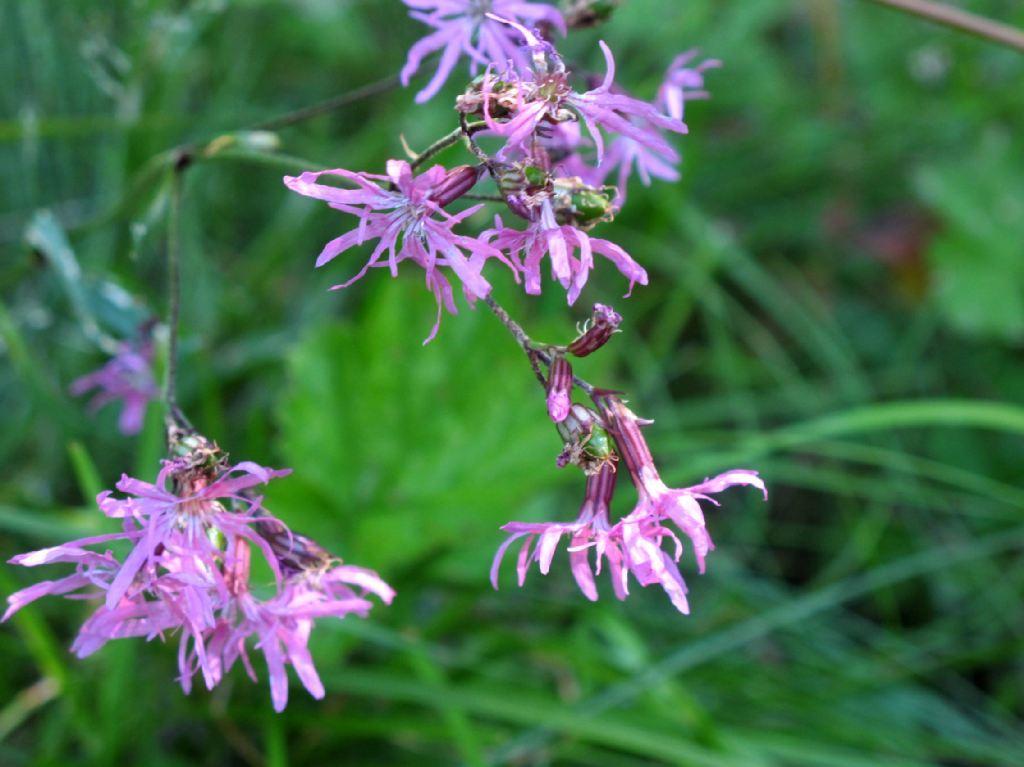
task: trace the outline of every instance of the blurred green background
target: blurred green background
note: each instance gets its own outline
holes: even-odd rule
[[[379,570],[400,595],[365,621],[322,622],[312,640],[328,698],[313,702],[294,680],[288,711],[273,716],[265,680],[254,686],[237,668],[219,690],[184,696],[175,683],[175,642],[118,641],[81,663],[66,650],[89,605],[45,599],[0,628],[0,764],[293,765],[715,765],[959,766],[1024,764],[1024,565],[1023,411],[1024,373],[1024,56],[855,0],[628,0],[608,27],[574,33],[563,48],[571,60],[600,69],[599,37],[616,51],[622,84],[650,98],[670,57],[695,45],[726,64],[707,76],[713,100],[689,104],[683,182],[632,190],[627,210],[596,233],[621,243],[650,269],[652,285],[621,302],[622,280],[603,264],[573,310],[549,283],[542,299],[525,298],[496,270],[497,294],[536,337],[563,342],[594,301],[612,301],[625,315],[624,333],[579,372],[631,395],[668,480],[684,484],[737,465],[761,469],[771,488],[770,503],[736,489],[708,517],[717,546],[704,577],[685,559],[693,616],[678,616],[660,589],[638,589],[621,604],[601,578],[602,601],[591,605],[576,592],[563,551],[546,579],[532,573],[520,591],[507,570],[496,594],[485,578],[505,520],[573,519],[581,497],[581,477],[553,466],[560,445],[524,359],[485,310],[446,317],[437,340],[423,349],[434,306],[418,275],[374,273],[346,292],[325,291],[362,265],[360,252],[313,271],[320,245],[351,225],[342,215],[285,191],[280,176],[310,167],[380,170],[405,139],[419,149],[450,129],[460,77],[424,108],[400,89],[277,132],[277,150],[264,137],[237,137],[187,171],[184,195],[184,300],[180,400],[199,428],[241,459],[296,469],[269,492],[268,507],[349,560]],[[115,407],[94,416],[65,394],[70,380],[102,363],[89,323],[124,332],[144,309],[162,313],[167,149],[208,140],[398,72],[408,46],[425,32],[395,0],[0,1],[0,336],[1,340],[0,555],[111,529],[90,500],[124,471],[151,479],[162,450],[158,408],[138,439],[117,435]],[[1016,0],[966,0],[958,5],[1024,26],[1024,6]],[[2,567],[0,587],[8,593],[45,574]],[[440,160],[465,161],[458,147]]]

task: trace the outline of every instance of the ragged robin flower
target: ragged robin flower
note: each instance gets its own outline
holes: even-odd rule
[[[77,396],[96,390],[89,404],[90,410],[96,410],[113,401],[122,400],[122,407],[118,422],[119,430],[126,435],[133,435],[141,430],[148,402],[160,394],[153,372],[154,348],[150,340],[133,343],[122,343],[113,357],[99,369],[76,379],[70,386],[70,393]]]
[[[490,294],[491,286],[481,273],[485,264],[491,257],[512,266],[501,252],[482,240],[455,233],[454,227],[480,209],[481,205],[472,206],[454,215],[444,210],[443,205],[454,201],[456,192],[464,193],[471,187],[465,165],[450,172],[438,164],[417,176],[407,161],[391,160],[387,163],[387,176],[337,169],[303,173],[296,177],[285,176],[284,183],[289,189],[305,196],[325,201],[333,208],[358,217],[357,227],[326,244],[316,261],[316,266],[321,267],[352,247],[374,239],[377,243],[368,261],[354,277],[332,289],[345,288],[363,276],[372,267],[386,267],[396,277],[399,263],[409,260],[424,270],[428,289],[434,294],[437,305],[437,319],[425,342],[429,342],[437,333],[443,308],[453,314],[457,313],[451,285],[443,270],[448,269],[460,281],[465,297],[471,303]],[[343,188],[322,183],[322,177],[335,177],[351,183],[356,188]]]
[[[611,51],[603,41],[599,42],[606,64],[606,74],[600,85],[583,93],[574,90],[569,81],[569,73],[555,48],[521,25],[492,15],[494,19],[504,21],[523,35],[530,53],[530,67],[511,67],[499,75],[488,71],[477,86],[478,98],[464,99],[459,106],[461,112],[480,114],[492,132],[507,139],[499,158],[524,149],[542,125],[579,120],[586,126],[596,145],[598,164],[602,161],[604,149],[602,130],[629,137],[658,152],[674,151],[659,133],[638,127],[637,123],[679,133],[686,133],[687,128],[681,121],[662,114],[655,106],[617,91],[613,87],[615,64]]]
[[[687,614],[686,587],[676,565],[683,552],[682,541],[664,524],[671,521],[690,539],[700,573],[705,572],[706,556],[714,548],[700,504],[701,500],[717,504],[710,496],[735,485],[748,485],[760,489],[767,501],[767,489],[756,471],[735,469],[688,488],[669,488],[660,477],[640,428],[649,422],[637,418],[617,394],[609,392],[596,392],[594,397],[600,416],[614,438],[620,455],[637,491],[638,499],[634,509],[614,525],[621,542],[625,566],[643,586],[657,583],[662,585],[679,611]],[[666,538],[674,543],[673,555],[661,548]]]
[[[510,60],[523,63],[522,39],[515,30],[491,17],[491,13],[532,26],[545,23],[565,35],[566,27],[562,14],[554,7],[543,3],[518,0],[404,0],[412,17],[435,29],[413,45],[400,75],[402,84],[406,87],[427,56],[440,50],[441,54],[437,69],[429,82],[416,96],[416,103],[424,103],[436,95],[463,55],[469,59],[471,73],[475,74],[480,68],[490,66],[502,67]]]

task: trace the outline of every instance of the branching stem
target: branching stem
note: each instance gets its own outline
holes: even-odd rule
[[[492,296],[487,296],[484,301],[499,320],[507,329],[527,356],[535,375],[542,386],[546,389],[547,385],[547,378],[542,371],[539,362],[550,367],[552,360],[552,356],[549,350],[556,347],[539,344],[533,341],[525,331]],[[596,389],[593,385],[575,375],[573,379],[575,385],[587,394],[591,396]]]
[[[873,2],[897,10],[994,42],[1013,48],[1024,53],[1024,30],[932,0],[869,0]]]

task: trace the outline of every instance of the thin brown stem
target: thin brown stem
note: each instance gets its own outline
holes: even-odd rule
[[[869,0],[873,2],[897,10],[994,42],[1013,48],[1024,53],[1024,30],[978,15],[932,0]]]
[[[508,330],[516,341],[525,352],[534,349],[534,344],[524,330],[492,296],[489,295],[483,299],[495,315]]]
[[[310,106],[291,111],[276,117],[251,125],[250,130],[275,130],[293,125],[319,116],[364,99],[386,92],[400,85],[400,77],[396,74],[378,80]]]
[[[547,389],[547,379],[540,367],[539,362],[550,367],[552,360],[552,355],[546,350],[554,347],[540,345],[534,342],[525,331],[492,296],[487,296],[484,301],[499,320],[507,329],[527,356],[536,377],[543,387]],[[575,375],[572,380],[576,386],[589,395],[593,394],[596,389],[593,385]]]

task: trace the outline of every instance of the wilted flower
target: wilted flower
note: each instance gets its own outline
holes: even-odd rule
[[[398,263],[408,259],[425,270],[427,287],[434,293],[437,303],[437,320],[425,342],[429,342],[437,332],[443,307],[453,314],[457,313],[450,283],[439,267],[449,267],[459,280],[468,301],[486,297],[492,288],[481,272],[488,258],[496,258],[508,264],[503,254],[483,241],[454,233],[453,228],[482,207],[477,204],[453,216],[442,209],[438,196],[442,202],[450,200],[455,187],[448,171],[438,164],[416,177],[407,161],[391,160],[387,164],[387,175],[357,173],[342,169],[303,173],[297,177],[284,177],[285,186],[297,193],[325,201],[332,207],[358,217],[359,223],[355,229],[327,243],[317,259],[316,266],[320,267],[351,247],[372,240],[379,240],[369,260],[355,277],[331,289],[345,288],[360,278],[372,267],[388,266],[393,277],[397,275]],[[345,189],[317,182],[323,175],[339,177],[355,184],[356,189]],[[459,184],[465,184],[466,172],[457,168]],[[384,188],[376,182],[387,182]]]
[[[545,21],[565,35],[566,27],[562,14],[555,8],[547,4],[518,0],[404,0],[412,17],[434,28],[433,32],[413,45],[401,73],[402,85],[407,86],[427,55],[442,49],[437,69],[429,82],[416,96],[416,103],[424,103],[436,94],[450,75],[461,55],[465,54],[470,60],[470,73],[475,74],[481,66],[504,66],[508,60],[523,62],[522,40],[515,30],[490,16],[489,11],[502,17],[533,26]]]
[[[94,389],[98,389],[90,402],[90,409],[96,410],[114,400],[122,400],[122,407],[118,422],[119,430],[126,435],[137,434],[141,429],[148,402],[158,396],[159,392],[152,369],[154,352],[152,343],[148,340],[138,343],[122,343],[113,357],[99,369],[76,379],[70,386],[70,392],[76,397]]]
[[[595,304],[591,317],[586,322],[577,337],[567,348],[570,353],[578,357],[585,357],[603,347],[612,336],[617,332],[622,320],[622,316],[612,308],[601,304]]]

